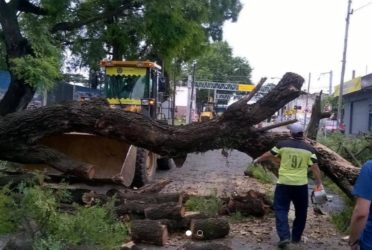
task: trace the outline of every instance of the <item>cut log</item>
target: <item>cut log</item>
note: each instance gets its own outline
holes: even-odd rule
[[[189,242],[185,244],[184,244],[182,249],[187,250],[232,250],[232,248],[224,244],[211,242],[205,243],[204,241],[203,243],[197,242],[199,243],[193,242]]]
[[[209,240],[213,239],[222,238],[228,235],[230,230],[230,228],[229,224],[227,220],[223,218],[209,218],[205,219],[193,219],[191,222],[192,239],[199,240]]]
[[[184,232],[189,229],[191,228],[191,221],[194,219],[204,219],[208,218],[207,215],[197,212],[185,212],[185,213],[184,217],[178,220],[166,219],[162,219],[158,221],[162,222],[160,223],[166,225],[170,233],[180,232]]]
[[[119,205],[115,207],[116,213],[119,215],[130,214],[139,215],[143,215],[144,217],[144,211],[148,206],[149,208],[149,204],[144,203],[140,202],[132,201],[127,201],[126,203],[122,204]]]
[[[136,201],[126,201],[126,202],[117,206],[116,207],[116,211],[118,215],[129,214],[145,216],[145,209],[150,208],[158,209],[156,208],[160,205],[158,204],[150,204],[142,202]],[[177,206],[177,204],[172,202],[168,202],[168,203],[161,204],[161,206],[168,207],[173,207]]]
[[[150,207],[149,207],[144,210],[145,218],[154,220],[161,219],[170,219],[179,220],[183,218],[185,213],[185,209],[184,207],[180,205],[170,206],[169,202],[164,204],[159,204],[158,206]]]
[[[131,224],[131,234],[132,240],[136,243],[142,243],[140,242],[147,243],[162,246],[167,242],[168,238],[168,231],[166,226],[161,224],[159,221],[151,220],[133,220]]]
[[[249,190],[245,195],[239,195],[235,193],[229,198],[226,204],[222,210],[222,214],[226,213],[229,214],[233,213],[238,212],[245,216],[253,215],[254,216],[261,217],[271,211],[272,203],[266,195],[253,190]]]
[[[164,224],[167,228],[169,233],[184,232],[190,228],[190,220],[186,220],[183,218],[178,220],[170,219],[161,219],[156,221],[159,221],[163,226]]]
[[[163,203],[172,202],[178,204],[182,204],[183,200],[184,194],[180,193],[157,193],[153,194],[141,193],[122,193],[118,192],[114,194],[116,201],[117,199],[117,204],[122,204],[128,201],[136,201],[141,203],[154,204],[159,204]],[[84,194],[83,199],[86,204],[90,204],[94,203],[98,201],[105,202],[110,198],[106,195],[102,194],[98,194],[92,191]]]

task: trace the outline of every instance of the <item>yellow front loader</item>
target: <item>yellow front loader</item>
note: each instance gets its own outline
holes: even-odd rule
[[[140,148],[110,139],[90,134],[74,133],[65,134],[46,138],[42,141],[46,145],[56,149],[75,159],[92,164],[96,167],[96,173],[94,178],[98,180],[109,179],[114,179],[127,187],[132,186],[140,187],[152,180],[157,167],[168,169],[171,163],[169,159],[160,157],[154,153],[142,148]],[[141,113],[154,119],[158,116],[157,112],[158,94],[161,72],[161,67],[155,63],[147,61],[101,61],[101,66],[105,71],[105,84],[104,89],[106,97],[111,107],[128,111],[137,112]],[[39,169],[59,174],[55,171],[46,166],[41,166],[29,165],[29,169]]]

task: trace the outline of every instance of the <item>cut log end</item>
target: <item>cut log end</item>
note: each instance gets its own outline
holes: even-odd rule
[[[223,218],[209,218],[205,219],[192,219],[191,224],[192,238],[196,240],[208,240],[222,238],[228,235],[230,230],[230,228],[229,224],[227,220]]]
[[[131,232],[132,240],[136,243],[140,243],[142,242],[156,245],[160,246],[164,246],[166,242],[167,242],[169,237],[167,227],[159,222],[160,221],[150,220],[135,220],[133,221],[132,222]]]
[[[93,179],[96,173],[95,167],[92,165],[91,165],[87,167],[87,175],[88,179]]]

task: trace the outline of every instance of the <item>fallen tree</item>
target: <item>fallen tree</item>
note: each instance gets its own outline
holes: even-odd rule
[[[63,172],[89,178],[94,176],[96,166],[75,160],[59,152],[40,143],[43,138],[64,133],[73,132],[88,133],[121,141],[141,147],[162,155],[184,160],[189,152],[204,152],[208,150],[223,148],[230,148],[239,150],[255,157],[270,149],[280,139],[288,138],[290,134],[267,131],[272,128],[282,126],[288,123],[281,123],[274,126],[259,128],[254,126],[272,115],[286,104],[301,95],[301,87],[304,81],[302,77],[293,73],[286,73],[274,89],[254,104],[246,104],[254,96],[254,92],[230,106],[221,117],[201,123],[194,123],[182,126],[170,126],[150,119],[140,114],[113,109],[102,99],[85,102],[74,102],[62,105],[58,105],[23,111],[7,115],[0,122],[0,159],[12,162],[46,164]],[[326,147],[308,139],[308,143],[313,144],[318,151],[320,167],[345,193],[351,197],[351,187],[360,170]],[[264,83],[263,79],[256,89]]]

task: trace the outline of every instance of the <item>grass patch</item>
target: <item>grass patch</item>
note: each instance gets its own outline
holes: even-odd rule
[[[336,226],[337,230],[344,233],[349,233],[349,227],[353,210],[353,206],[350,206],[348,205],[340,212],[332,215],[331,218],[332,223]]]
[[[357,136],[346,136],[340,133],[331,133],[326,136],[320,134],[317,138],[317,141],[322,144],[325,145],[342,156],[342,157],[346,159],[352,163],[356,166],[365,162],[369,159],[372,153],[372,149],[370,146],[372,142],[372,134],[363,135]],[[351,157],[350,153],[353,155]]]
[[[0,234],[4,234],[16,232],[20,230],[20,224],[24,229],[31,223],[36,224],[38,229],[33,236],[35,239],[33,248],[38,250],[45,249],[51,249],[55,250],[64,249],[68,246],[88,245],[95,246],[99,246],[103,249],[119,249],[121,244],[128,238],[128,231],[127,226],[119,221],[114,214],[114,200],[104,205],[97,205],[89,207],[74,205],[75,211],[67,213],[59,211],[60,202],[69,198],[69,194],[65,191],[54,191],[36,185],[28,186],[23,184],[18,187],[17,193],[11,191],[7,188],[0,189]]]
[[[11,233],[15,232],[17,229],[17,224],[15,223],[19,220],[17,220],[15,211],[16,205],[13,200],[9,195],[10,190],[6,187],[5,187],[0,190],[0,235]]]
[[[273,184],[276,183],[277,179],[275,175],[269,171],[264,168],[261,164],[251,164],[247,167],[246,171],[248,174],[250,176],[262,182],[263,183],[269,183]]]
[[[214,196],[200,197],[202,196],[192,196],[186,201],[185,206],[187,210],[192,211],[198,211],[205,214],[209,216],[216,216],[222,207],[222,202],[218,197]]]
[[[241,212],[237,211],[239,212],[237,212],[230,214],[229,218],[229,222],[234,224],[235,223],[239,223],[243,221],[245,217],[245,216],[242,215]]]

